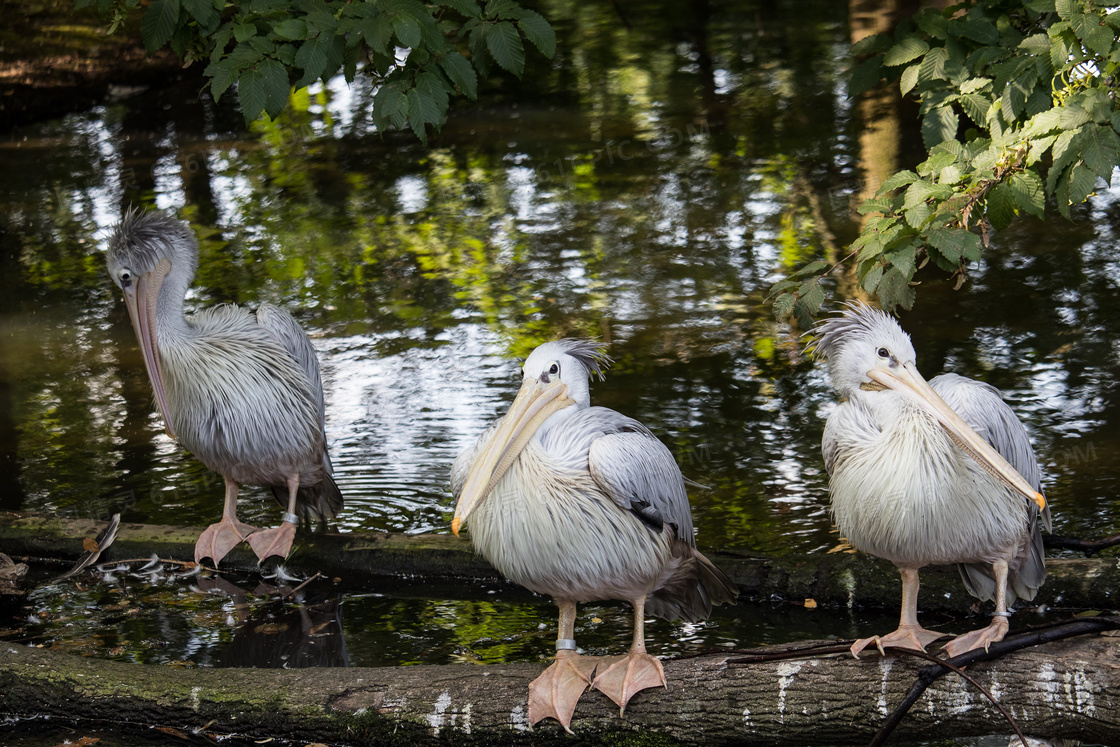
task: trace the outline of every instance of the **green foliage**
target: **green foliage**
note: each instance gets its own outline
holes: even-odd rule
[[[342,72],[349,83],[361,72],[371,75],[379,82],[371,116],[378,129],[408,126],[425,143],[429,125],[437,132],[445,121],[451,94],[460,93],[474,100],[478,93],[478,77],[490,74],[492,63],[520,77],[526,60],[524,39],[548,58],[555,54],[555,32],[541,15],[510,0],[446,0],[429,4],[414,0],[244,0],[228,3],[223,0],[153,0],[144,12],[139,29],[149,54],[168,46],[187,64],[205,60],[210,89],[217,99],[235,85],[246,122],[254,121],[263,113],[274,119],[286,105],[290,87],[301,88]],[[75,0],[76,7],[96,6],[111,22],[111,32],[117,30],[139,4],[139,0]]]
[[[887,81],[920,102],[921,132],[930,157],[913,171],[901,171],[884,181],[875,196],[859,207],[866,221],[848,256],[837,265],[854,262],[858,284],[888,309],[911,306],[915,297],[913,274],[930,261],[963,284],[969,264],[978,261],[992,231],[1005,228],[1022,212],[1042,218],[1047,199],[1068,219],[1071,207],[1086,200],[1120,161],[1120,108],[1113,92],[1120,63],[1120,15],[1095,0],[966,0],[943,11],[927,8],[898,26],[893,36],[875,35],[861,40],[851,49],[854,56],[871,55],[853,69],[849,91],[854,96]],[[836,267],[815,261],[772,287],[770,297],[778,317],[794,317],[803,325],[810,323],[823,301],[821,278]]]

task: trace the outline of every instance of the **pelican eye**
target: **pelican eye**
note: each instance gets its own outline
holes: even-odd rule
[[[559,363],[553,362],[550,367],[548,371],[548,375],[559,375],[560,371]]]
[[[122,269],[119,273],[118,277],[122,285],[127,285],[131,282],[132,278],[132,273],[126,269]]]
[[[880,347],[877,351],[877,355],[881,358],[886,359],[890,359],[890,352],[884,347]]]

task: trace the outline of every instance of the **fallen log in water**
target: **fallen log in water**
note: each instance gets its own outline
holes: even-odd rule
[[[341,576],[347,584],[360,584],[363,577],[498,581],[502,577],[486,561],[475,555],[469,542],[449,535],[411,535],[380,533],[329,534],[300,532],[294,553],[285,565],[295,573]],[[751,556],[731,550],[704,551],[736,584],[745,600],[813,600],[820,606],[856,606],[897,610],[902,588],[896,571],[890,563],[865,555],[843,553],[771,558]],[[96,537],[107,522],[0,513],[0,550],[15,559],[48,557],[73,560],[83,553],[83,539]],[[1120,588],[1120,568],[1115,559],[1048,559],[1049,576],[1034,603],[1077,609],[1116,609],[1113,591]],[[116,541],[101,556],[101,562],[149,556],[182,560],[192,560],[194,542],[202,528],[129,524],[121,523]],[[956,569],[947,567],[922,570],[921,610],[966,615],[977,601],[965,592]],[[256,557],[243,546],[227,556],[220,566],[229,571],[256,571]]]
[[[147,725],[206,734],[351,744],[485,743],[490,744],[574,744],[553,721],[545,721],[530,732],[526,717],[528,683],[543,670],[543,664],[470,665],[286,670],[264,669],[185,669],[98,660],[0,643],[0,712],[15,717],[53,717],[90,725]],[[624,717],[600,692],[585,692],[576,711],[572,729],[589,743],[618,742],[626,732],[642,732],[650,743],[712,744],[867,744],[889,712],[902,700],[926,661],[866,654],[860,661],[843,655],[730,665],[733,654],[664,661],[669,686],[636,695]],[[1074,738],[1106,744],[1120,744],[1120,637],[1097,635],[1047,644],[969,667],[968,673],[997,697],[1027,735]],[[1011,727],[980,693],[951,673],[928,688],[894,733],[894,738],[927,741],[949,737],[1011,733]]]

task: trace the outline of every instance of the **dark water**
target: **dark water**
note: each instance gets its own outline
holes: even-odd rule
[[[512,400],[521,356],[556,336],[594,335],[608,342],[616,363],[592,399],[642,420],[670,446],[687,476],[709,488],[691,493],[699,545],[770,554],[822,552],[834,547],[819,438],[833,399],[822,369],[800,354],[799,331],[774,321],[763,301],[772,282],[814,256],[838,257],[858,230],[849,209],[870,154],[861,146],[861,114],[845,96],[845,51],[851,32],[845,4],[825,2],[624,4],[555,2],[542,4],[560,37],[555,61],[531,58],[523,81],[492,80],[477,103],[459,101],[445,129],[425,148],[409,134],[372,132],[364,118],[372,91],[336,82],[296,94],[280,120],[246,129],[232,103],[198,96],[198,82],[144,92],[0,138],[0,487],[0,508],[137,522],[206,525],[220,514],[221,482],[164,435],[124,306],[104,269],[104,238],[127,205],[157,206],[189,219],[201,238],[202,264],[187,307],[270,301],[291,310],[312,336],[325,372],[329,448],[347,505],[338,522],[343,531],[447,532],[449,463]],[[1091,538],[1120,532],[1116,367],[1120,345],[1120,267],[1114,247],[1120,200],[1104,183],[1074,222],[1021,220],[1000,235],[961,291],[932,274],[922,278],[916,309],[902,316],[927,377],[949,369],[996,384],[1027,424],[1042,464],[1057,533]],[[195,578],[76,588],[47,587],[31,597],[16,638],[139,661],[215,665],[245,624],[232,597],[197,589]],[[555,616],[549,602],[504,588],[423,596],[413,589],[343,590],[341,627],[348,663],[533,660],[549,653]],[[850,636],[867,623],[779,607],[771,614],[728,610],[700,626],[650,625],[650,648],[660,654],[805,637]],[[618,648],[628,637],[627,612],[608,604],[586,608],[579,633],[585,647]],[[246,521],[275,521],[276,508],[260,489],[247,488],[241,504]],[[297,601],[268,601],[249,605],[269,619],[299,613]],[[80,612],[117,605],[95,631]],[[312,605],[331,604],[331,595],[318,591]]]

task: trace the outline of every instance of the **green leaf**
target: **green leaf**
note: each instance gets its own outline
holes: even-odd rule
[[[517,26],[529,41],[547,58],[551,58],[555,55],[556,47],[556,39],[555,32],[543,16],[532,10],[525,9],[517,22]]]
[[[816,313],[819,309],[824,299],[824,291],[818,279],[812,279],[804,283],[799,292],[800,298],[810,316]]]
[[[897,268],[893,266],[885,272],[876,290],[881,304],[886,310],[891,311],[898,306],[908,309],[912,307],[915,297],[915,291],[909,284],[910,278],[901,273]]]
[[[505,20],[485,27],[485,41],[488,50],[495,60],[501,67],[519,77],[524,69],[525,57],[522,43],[519,35],[514,25]]]
[[[920,67],[920,81],[927,82],[934,80],[946,80],[946,61],[948,57],[948,52],[943,46],[930,50],[924,57]]]
[[[1101,17],[1094,13],[1084,14],[1078,13],[1070,20],[1074,31],[1088,49],[1101,56],[1107,56],[1111,50],[1113,39],[1113,33],[1109,27],[1101,24]]]
[[[964,20],[952,20],[949,25],[949,33],[953,35],[988,45],[997,45],[1000,41],[1000,35],[998,29],[991,21],[975,19],[968,19]]]
[[[877,191],[877,195],[885,194],[897,188],[911,184],[919,179],[918,175],[912,171],[908,170],[903,170],[896,173],[884,180]]]
[[[794,295],[790,293],[783,293],[775,299],[773,306],[775,315],[778,319],[784,319],[788,318],[793,309],[796,299]]]
[[[803,279],[811,276],[816,277],[823,273],[831,266],[829,262],[824,260],[816,260],[802,267],[789,275],[790,279]]]
[[[288,18],[273,26],[273,32],[282,39],[289,40],[302,40],[308,37],[308,30],[307,25],[302,19]]]
[[[855,43],[850,50],[850,54],[854,57],[859,57],[870,54],[878,54],[886,51],[892,47],[892,41],[889,36],[882,34],[873,34],[864,37]]]
[[[848,88],[848,98],[854,97],[877,86],[882,78],[882,68],[881,57],[874,56],[859,64],[852,73]]]
[[[1051,42],[1047,34],[1043,33],[1036,33],[1024,39],[1019,45],[1019,49],[1035,55],[1049,55],[1050,51]]]
[[[920,74],[923,66],[919,64],[915,64],[909,66],[905,69],[900,77],[899,85],[901,94],[905,96],[916,86],[919,81]]]
[[[946,167],[957,162],[958,158],[955,154],[942,150],[933,152],[927,160],[918,165],[917,172],[923,176],[929,176],[937,173]]]
[[[181,0],[181,5],[197,22],[203,31],[208,34],[213,31],[221,20],[220,15],[214,6],[212,0]]]
[[[392,18],[392,25],[395,33],[402,46],[412,49],[418,47],[421,41],[421,31],[420,24],[412,17],[408,15],[397,15]]]
[[[862,215],[866,215],[872,213],[881,213],[885,214],[891,211],[893,206],[893,200],[888,197],[876,197],[864,201],[858,206],[857,211]]]
[[[936,228],[930,230],[927,236],[928,244],[937,249],[940,254],[951,263],[957,264],[963,259],[974,261],[979,258],[982,247],[980,237],[963,228]]]
[[[976,124],[982,126],[985,122],[993,102],[989,95],[972,93],[960,96],[959,101],[966,115]]]
[[[986,215],[992,226],[998,230],[1002,230],[1011,224],[1016,215],[1016,201],[1011,189],[1007,183],[1000,183],[988,193]]]
[[[1070,171],[1068,182],[1068,202],[1072,205],[1080,204],[1095,192],[1097,175],[1090,168],[1083,164],[1077,164]]]
[[[937,39],[944,39],[947,37],[948,21],[939,11],[933,8],[925,8],[913,17],[916,24],[927,36]]]
[[[896,66],[904,64],[913,60],[926,53],[929,49],[929,44],[920,38],[912,36],[907,36],[893,46],[885,54],[883,58],[883,64],[889,66]]]
[[[878,286],[881,281],[884,272],[885,266],[881,264],[876,264],[868,270],[861,279],[861,286],[869,293],[875,293]]]
[[[959,125],[958,115],[948,106],[931,110],[923,119],[921,129],[923,140],[927,148],[931,148],[941,142],[947,140],[955,139]]]
[[[447,6],[455,10],[467,18],[475,18],[479,17],[481,10],[476,0],[440,0],[440,4]]]
[[[180,0],[154,0],[144,14],[141,24],[141,34],[146,51],[152,54],[167,44],[175,31],[178,22],[180,11]]]
[[[295,66],[303,70],[303,75],[294,83],[297,89],[305,87],[313,82],[323,75],[326,70],[330,48],[334,40],[321,33],[319,36],[309,39],[299,47],[295,57]]]
[[[1044,212],[1045,196],[1042,180],[1036,172],[1029,170],[1013,173],[1008,182],[1008,186],[1015,199],[1016,203],[1020,209],[1041,218]]]
[[[458,51],[452,51],[440,57],[439,62],[441,68],[456,87],[472,100],[477,99],[477,76],[473,68],[467,60]]]
[[[960,90],[962,94],[968,94],[975,93],[990,87],[992,82],[990,78],[980,77],[966,79],[960,86]]]
[[[1087,166],[1098,176],[1108,181],[1116,164],[1120,163],[1120,136],[1110,127],[1092,125],[1085,128],[1079,142],[1081,149],[1081,156]]]
[[[204,74],[210,78],[210,87],[212,95],[216,101],[220,99],[222,95],[237,79],[238,75],[238,71],[228,58],[208,65]]]
[[[268,97],[264,76],[255,69],[250,69],[243,72],[238,81],[238,93],[240,105],[245,121],[249,123],[256,120],[265,109]]]

